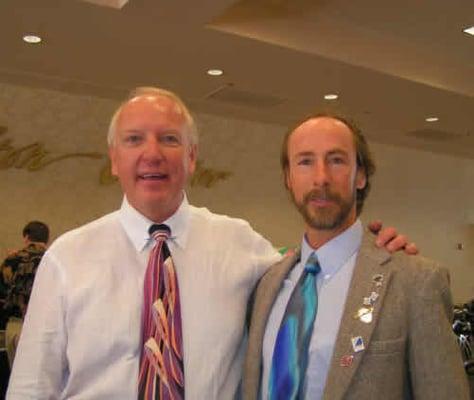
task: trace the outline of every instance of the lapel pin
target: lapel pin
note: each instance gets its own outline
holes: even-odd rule
[[[378,292],[372,291],[370,295],[371,296],[365,297],[363,299],[363,305],[366,306],[373,306],[377,300],[379,296]]]
[[[378,287],[382,286],[383,280],[383,274],[375,274],[372,278],[373,281],[377,287]]]
[[[372,291],[369,297],[371,300],[373,305],[377,299],[378,299],[379,295],[377,292],[373,291],[373,293]]]
[[[373,308],[371,307],[362,307],[357,310],[358,311],[354,314],[354,318],[356,319],[360,319],[362,316],[372,312]]]
[[[368,324],[372,322],[373,318],[373,314],[372,312],[368,312],[360,317],[359,320],[364,323]]]
[[[365,348],[363,340],[364,339],[360,336],[355,337],[351,338],[352,346],[355,353],[357,353],[363,351]]]
[[[351,366],[352,362],[353,362],[354,356],[352,355],[345,355],[341,357],[340,364],[341,367],[347,367]]]
[[[365,323],[371,323],[373,318],[373,307],[362,307],[355,313],[354,318],[359,320]]]

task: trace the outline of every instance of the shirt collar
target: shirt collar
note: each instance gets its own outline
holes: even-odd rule
[[[148,233],[148,228],[155,223],[143,215],[132,206],[130,204],[125,195],[119,212],[119,220],[129,238],[138,252],[143,251],[150,241],[150,237]],[[184,248],[188,237],[189,227],[188,223],[190,214],[189,211],[190,206],[185,193],[183,199],[178,209],[174,214],[162,223],[168,225],[171,230],[171,235],[170,240],[178,245],[179,247]]]
[[[324,274],[334,275],[349,259],[359,248],[361,243],[363,231],[361,220],[357,219],[352,225],[340,234],[326,243],[317,250],[313,249],[306,240],[306,236],[303,237],[301,249],[301,262],[303,266],[305,264],[310,254],[315,251],[323,273]]]

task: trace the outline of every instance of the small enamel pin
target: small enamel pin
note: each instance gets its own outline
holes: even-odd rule
[[[378,287],[382,286],[383,280],[384,279],[383,274],[375,274],[372,278],[372,280],[374,283],[376,287]]]
[[[379,293],[378,293],[374,291],[373,291],[369,297],[370,301],[371,299],[372,304],[374,304],[378,298],[379,297]]]
[[[340,362],[340,366],[343,367],[347,367],[351,366],[352,362],[353,362],[354,356],[352,355],[345,355],[341,357]]]
[[[363,339],[361,336],[351,337],[352,346],[355,353],[357,353],[364,350],[365,348],[364,344]]]
[[[367,323],[371,323],[373,318],[373,307],[369,306],[371,307],[361,307],[355,314],[353,318],[358,319],[362,322]]]
[[[372,291],[370,295],[371,296],[365,297],[363,299],[363,305],[366,306],[373,306],[377,300],[379,296],[378,292]]]

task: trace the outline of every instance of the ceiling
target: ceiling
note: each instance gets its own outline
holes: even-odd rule
[[[127,0],[1,0],[0,5],[0,82],[4,82],[119,99],[135,86],[156,85],[176,91],[194,110],[233,117],[287,125],[311,111],[326,109],[342,112],[358,120],[370,140],[474,159],[474,38],[462,32],[463,28],[474,25],[474,0],[405,0],[391,1],[369,0]],[[29,46],[20,39],[26,32],[42,35],[43,43]],[[220,78],[206,75],[208,68],[221,68],[225,72]],[[338,93],[339,99],[331,102],[323,99],[326,93]],[[439,122],[427,123],[425,117],[438,116]],[[102,5],[115,5],[125,3],[121,9]]]

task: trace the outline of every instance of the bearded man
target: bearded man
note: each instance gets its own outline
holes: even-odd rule
[[[363,230],[359,217],[370,186],[370,178],[375,169],[365,138],[357,127],[339,116],[316,115],[306,119],[288,133],[283,143],[281,160],[286,186],[295,205],[303,217],[305,225],[301,248],[272,267],[261,280],[256,292],[244,370],[243,391],[244,399],[380,399],[418,398],[423,399],[469,399],[468,388],[460,356],[451,327],[452,308],[447,271],[420,257],[409,257],[401,253],[391,254],[375,246]]]

